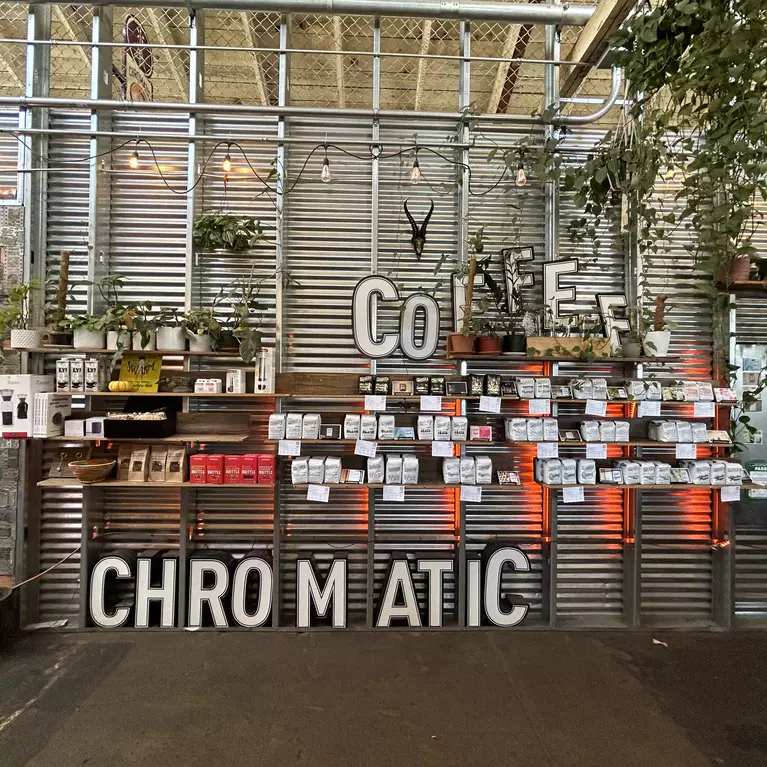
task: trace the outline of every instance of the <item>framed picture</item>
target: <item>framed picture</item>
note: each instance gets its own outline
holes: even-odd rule
[[[467,382],[465,381],[448,380],[446,383],[446,391],[447,395],[457,396],[466,395],[468,391]]]
[[[404,379],[400,379],[396,378],[392,380],[392,395],[414,395],[414,382],[412,378]]]
[[[511,471],[497,471],[499,485],[521,485],[519,472]]]

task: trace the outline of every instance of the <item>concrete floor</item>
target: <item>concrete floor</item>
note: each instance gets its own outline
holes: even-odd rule
[[[53,634],[29,636],[0,648],[0,766],[34,766],[206,765],[374,767],[387,765],[520,765],[697,767],[703,765],[767,765],[767,643],[763,634],[613,634],[502,632],[475,633],[180,633]],[[653,644],[653,636],[669,644]]]

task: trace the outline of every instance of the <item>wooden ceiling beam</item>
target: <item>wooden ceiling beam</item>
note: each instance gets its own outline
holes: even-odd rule
[[[425,72],[427,61],[424,57],[429,53],[432,30],[433,23],[431,19],[424,19],[423,23],[418,63],[414,107],[415,111],[420,111],[424,87]]]
[[[507,61],[503,61],[498,64],[496,76],[491,93],[487,109],[487,114],[496,114],[507,77],[511,62]],[[520,29],[520,24],[510,24],[508,30],[501,56],[502,58],[509,59],[513,57],[519,37]]]
[[[166,48],[162,49],[170,68],[171,74],[179,89],[180,93],[187,94],[188,88],[188,76],[183,76],[175,61],[172,49]],[[146,11],[152,26],[160,41],[165,45],[174,45],[173,38],[160,22],[155,9],[147,6]]]
[[[258,98],[262,106],[268,105],[268,95],[266,90],[264,77],[260,59],[255,49],[252,53],[252,65],[256,90]],[[253,21],[251,15],[245,11],[240,14],[244,34],[248,47],[252,48],[256,48],[256,36],[254,30]]]
[[[24,79],[16,72],[10,59],[5,56],[0,45],[0,71],[6,70],[14,84],[23,92],[25,88]],[[14,34],[0,21],[0,36],[7,38],[12,38]],[[25,50],[24,45],[18,45],[19,49]],[[9,43],[8,49],[12,50]]]
[[[339,108],[345,108],[346,104],[345,93],[344,62],[343,54],[335,56],[336,79],[338,96],[338,104]],[[333,51],[343,52],[343,28],[340,16],[333,16],[332,20],[333,26]]]
[[[70,19],[65,12],[63,7],[59,5],[53,5],[53,13],[56,18],[63,26],[72,40],[84,43],[76,48],[79,55],[90,71],[91,60],[85,46],[90,46],[90,30],[78,19]],[[76,13],[78,7],[72,7],[71,12]]]

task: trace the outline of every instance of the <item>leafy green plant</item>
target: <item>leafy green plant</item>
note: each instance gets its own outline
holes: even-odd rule
[[[181,324],[187,333],[197,335],[209,335],[216,341],[220,331],[220,325],[215,316],[212,308],[198,308],[185,311],[182,317]]]
[[[33,293],[42,289],[41,283],[37,280],[31,280],[28,282],[12,286],[8,292],[4,303],[0,308],[0,335],[4,335],[11,330],[28,330],[30,318],[30,303]]]
[[[179,327],[182,325],[183,315],[177,307],[166,307],[168,306],[160,308],[155,317],[155,321],[158,328],[166,327],[169,328]]]
[[[160,326],[155,315],[152,302],[147,299],[130,307],[128,315],[129,322],[128,328],[140,334],[141,346],[148,346],[152,335]]]
[[[96,332],[104,330],[104,324],[105,320],[103,315],[98,315],[84,314],[82,315],[70,315],[66,321],[67,326],[73,330],[84,330],[90,332]]]
[[[203,215],[196,219],[193,229],[193,238],[195,245],[204,250],[226,249],[233,251],[241,251],[252,247],[263,237],[263,231],[259,221],[253,218],[230,215]]]

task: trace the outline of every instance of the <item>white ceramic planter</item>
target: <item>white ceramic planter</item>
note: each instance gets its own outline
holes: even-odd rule
[[[12,348],[22,349],[37,348],[41,347],[43,343],[43,332],[38,330],[12,329],[10,337],[10,344]]]
[[[190,351],[197,352],[208,352],[212,351],[212,343],[211,336],[207,334],[198,335],[193,333],[189,333]]]
[[[154,351],[156,348],[156,337],[155,332],[150,332],[146,344],[143,343],[142,336],[140,332],[134,332],[132,340],[132,349],[135,351]]]
[[[667,355],[671,338],[671,331],[666,330],[664,331],[648,331],[643,340],[643,347],[646,355],[652,357],[663,357]]]
[[[156,335],[156,346],[158,350],[165,351],[184,351],[186,348],[186,339],[184,333],[183,328],[179,327],[164,327],[158,329]]]
[[[105,349],[105,335],[104,331],[91,331],[82,329],[75,329],[73,333],[73,345],[75,349]]]
[[[125,330],[121,331],[108,331],[106,337],[106,350],[115,351],[119,349],[125,350],[131,348],[131,335],[129,331]]]
[[[631,358],[637,358],[641,356],[642,352],[642,346],[640,342],[636,341],[624,341],[621,347],[621,350],[624,357]]]

